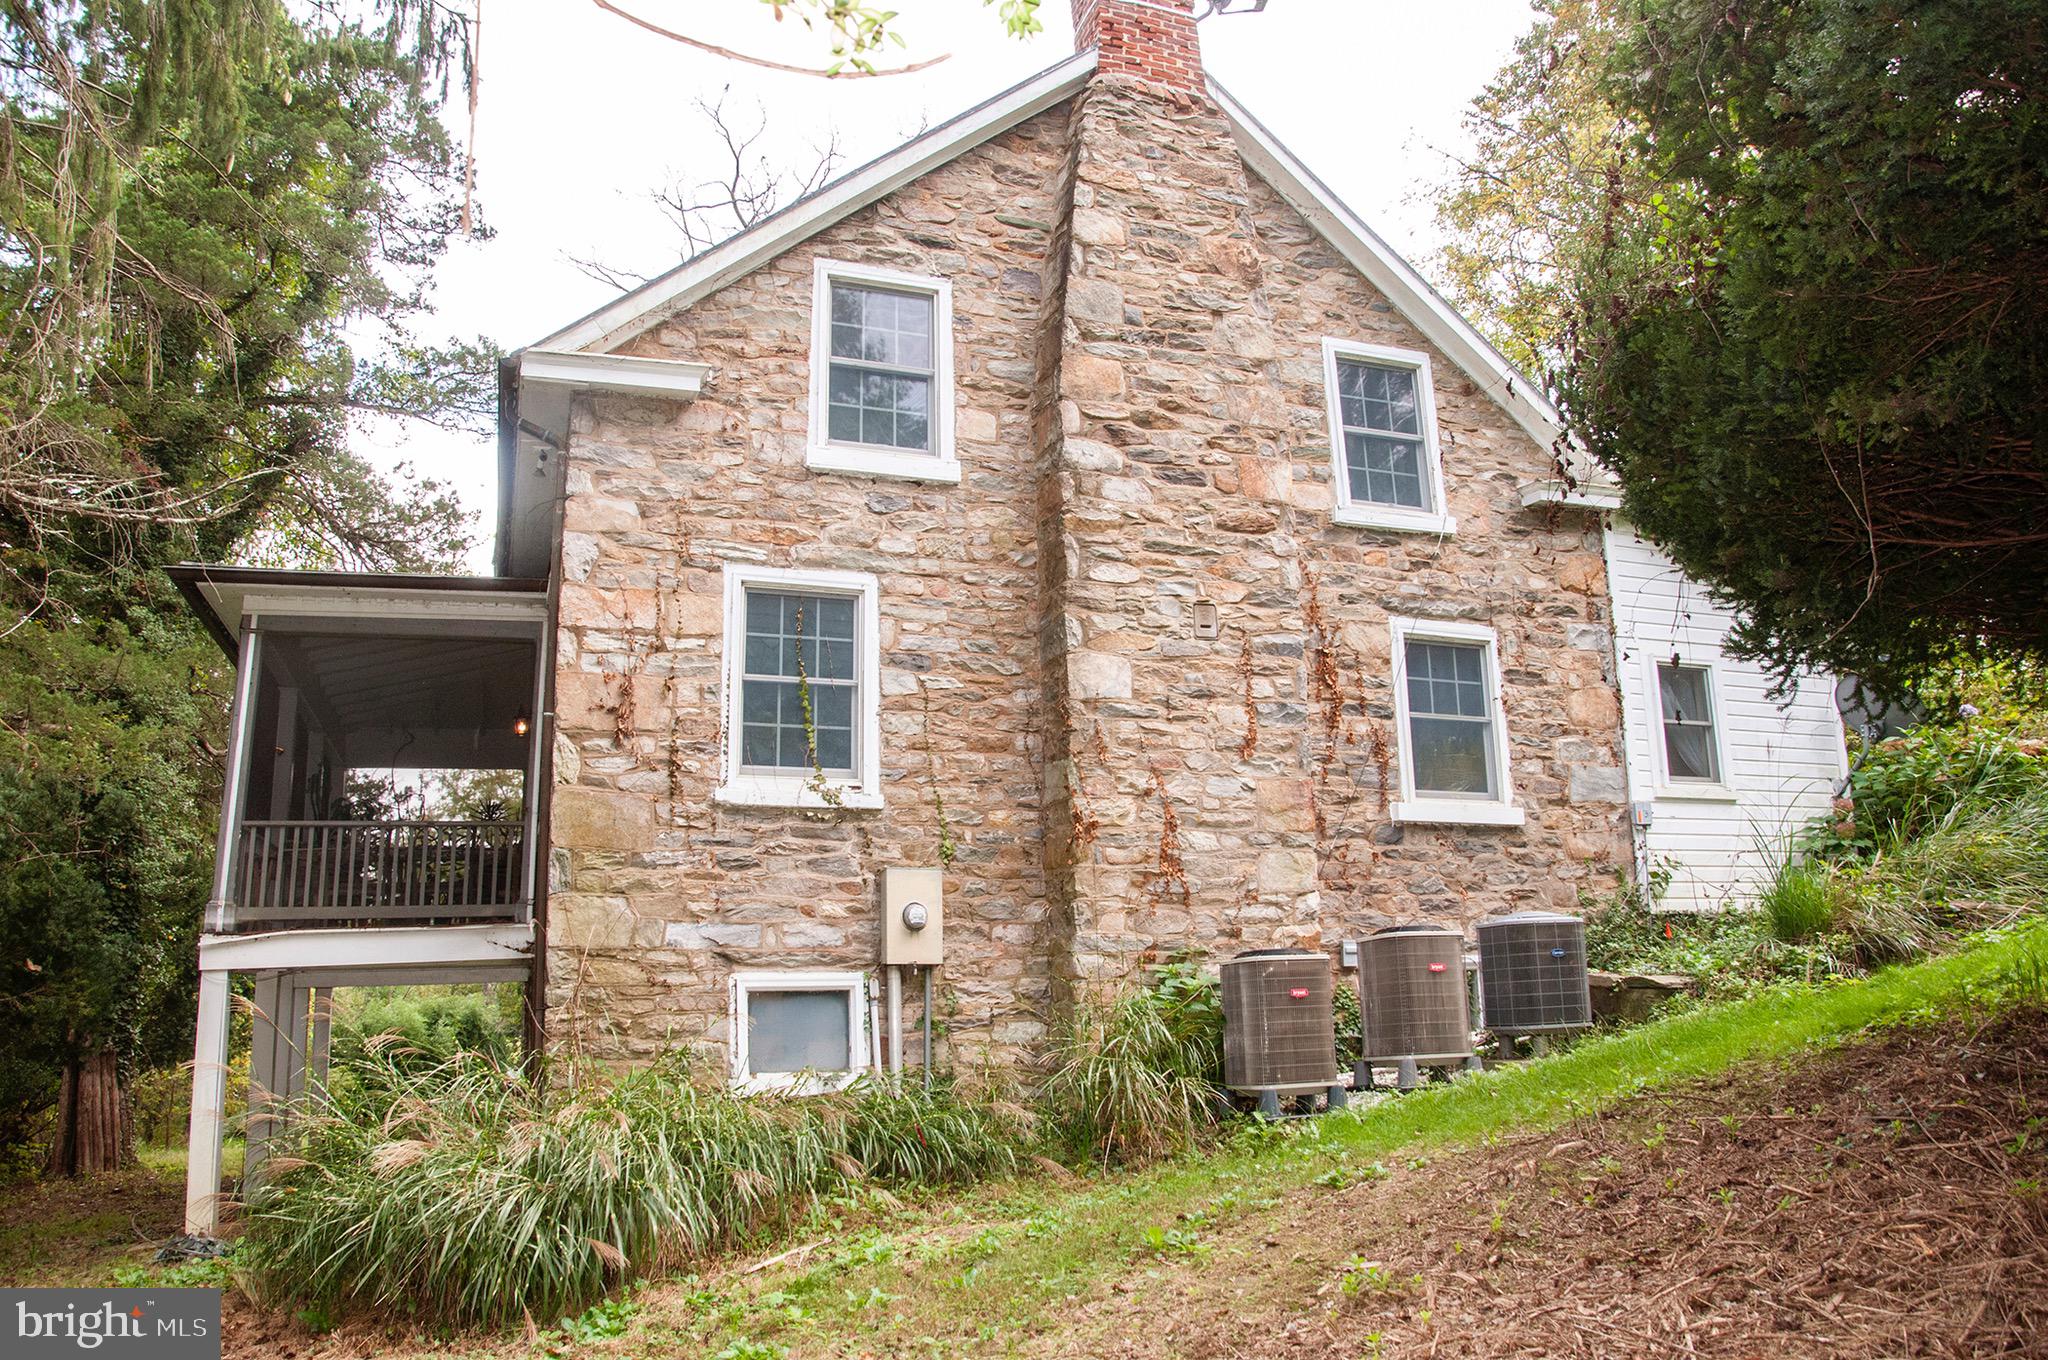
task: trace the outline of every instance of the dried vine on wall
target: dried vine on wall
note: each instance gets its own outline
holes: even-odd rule
[[[932,736],[931,700],[925,677],[919,676],[917,681],[922,707],[924,748],[927,758],[928,778],[936,822],[937,852],[943,866],[950,867],[957,854],[957,846],[952,835],[939,782],[939,768]]]
[[[1253,657],[1251,640],[1246,638],[1242,646],[1239,662],[1239,668],[1242,684],[1245,731],[1239,746],[1239,757],[1248,760],[1255,756],[1259,732],[1258,715],[1253,692]]]
[[[1160,894],[1177,893],[1184,907],[1189,903],[1191,895],[1184,863],[1184,852],[1178,815],[1167,792],[1162,775],[1156,769],[1153,773],[1153,782],[1161,804],[1162,819],[1158,853],[1158,871],[1156,883]]]

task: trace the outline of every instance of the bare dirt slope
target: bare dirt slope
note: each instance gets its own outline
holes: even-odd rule
[[[1031,1355],[1144,1357],[1847,1357],[2048,1355],[2048,1019],[2038,1015],[1912,1031],[1818,1056],[1786,1070],[1748,1071],[1710,1085],[1640,1099],[1565,1131],[1522,1138],[1343,1187],[1304,1190],[1266,1213],[1221,1229],[1204,1255],[1153,1264],[1083,1304],[1072,1325],[1033,1339]]]

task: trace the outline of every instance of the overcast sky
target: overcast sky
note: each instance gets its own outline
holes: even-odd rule
[[[692,102],[730,85],[727,108],[749,127],[766,108],[767,130],[758,149],[775,161],[808,168],[833,132],[852,167],[1063,58],[1072,51],[1068,0],[1043,0],[1044,33],[1023,42],[1007,38],[995,13],[972,0],[897,0],[906,62],[951,53],[933,69],[891,79],[826,81],[733,63],[648,33],[584,0],[484,0],[478,137],[479,203],[494,239],[460,245],[444,263],[428,332],[493,338],[509,348],[530,343],[610,299],[614,292],[575,269],[570,255],[592,256],[645,273],[661,272],[680,258],[679,238],[645,196],[660,182],[706,178],[720,169],[705,143],[710,128]],[[1446,175],[1445,153],[1465,148],[1459,115],[1535,19],[1525,0],[1271,0],[1265,13],[1218,16],[1201,25],[1209,71],[1390,242],[1421,264],[1435,246],[1425,192]],[[822,42],[747,0],[615,0],[622,8],[711,42],[791,63],[825,63]],[[495,502],[495,455],[489,444],[429,430],[382,427],[363,431],[361,448],[382,465],[404,462],[457,485],[487,535]],[[473,553],[472,568],[488,570],[488,539]]]

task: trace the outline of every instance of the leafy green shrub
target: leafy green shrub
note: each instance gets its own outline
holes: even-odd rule
[[[420,1069],[438,1066],[460,1052],[480,1054],[502,1064],[515,1061],[519,1050],[520,1020],[516,1009],[518,988],[374,987],[338,992],[331,1030],[331,1054],[336,1065],[352,1069],[371,1047],[389,1048],[391,1060]]]
[[[1220,1112],[1222,1013],[1218,986],[1187,963],[1168,966],[1154,986],[1111,999],[1083,998],[1072,1007],[1054,1033],[1049,1050],[1050,1074],[1041,1093],[1050,1137],[1068,1155],[1113,1164],[1136,1164],[1185,1152],[1200,1143]]]
[[[371,1047],[347,1080],[312,1095],[272,1153],[267,1182],[250,1203],[242,1255],[258,1293],[271,1302],[335,1313],[352,1303],[454,1324],[499,1323],[522,1316],[573,1316],[613,1284],[764,1235],[792,1221],[817,1198],[868,1176],[887,1183],[959,1181],[1013,1170],[1026,1134],[1015,1105],[969,1097],[944,1081],[891,1093],[863,1081],[847,1092],[807,1097],[744,1096],[694,1077],[682,1062],[540,1087],[522,1071],[467,1052],[423,1069],[388,1047]]]
[[[1865,858],[1939,827],[1958,810],[2003,805],[2048,792],[2048,762],[2039,743],[2018,738],[1990,726],[1966,723],[1951,727],[1927,725],[1863,751],[1849,781],[1853,808],[1842,823],[1826,818],[1807,833],[1806,849],[1826,859]]]
[[[1339,1071],[1350,1071],[1360,1059],[1362,1052],[1362,1009],[1354,977],[1347,975],[1339,978],[1333,994],[1333,1009],[1335,1026],[1335,1053]]]

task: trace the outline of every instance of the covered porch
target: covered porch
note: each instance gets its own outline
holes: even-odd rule
[[[210,1234],[217,1225],[230,1001],[235,973],[249,977],[253,1040],[265,1076],[247,1122],[251,1167],[260,1162],[260,1140],[320,1069],[319,1026],[307,1027],[306,997],[370,974],[482,980],[528,973],[533,953],[547,685],[547,595],[540,581],[180,566],[170,574],[237,667],[215,876],[200,946],[200,993],[187,1193],[188,1231]]]

